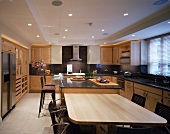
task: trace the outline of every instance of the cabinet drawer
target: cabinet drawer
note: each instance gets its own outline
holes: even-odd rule
[[[168,98],[163,98],[163,104],[164,104],[168,106],[170,106],[170,99]]]
[[[134,83],[134,87],[142,90],[150,92],[155,94],[163,96],[162,95],[162,90],[160,89],[149,86],[144,85],[136,83]]]
[[[163,91],[163,97],[170,98],[170,92],[168,91]]]
[[[132,87],[133,87],[133,82],[125,80],[125,86]]]

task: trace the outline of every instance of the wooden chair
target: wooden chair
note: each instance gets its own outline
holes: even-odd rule
[[[152,134],[152,127],[143,127],[137,128],[123,127],[116,127],[116,133],[114,134]],[[110,134],[112,133],[108,133],[104,130],[106,129],[104,129],[101,127],[100,126],[101,134]]]
[[[133,102],[143,107],[145,106],[145,104],[146,98],[144,97],[134,93],[132,97],[132,102]]]
[[[165,126],[160,126],[154,127],[153,131],[154,131],[155,134],[170,134],[170,107],[159,102],[158,101],[155,109],[155,113],[164,118],[167,120],[167,125]]]
[[[43,106],[45,98],[45,94],[47,93],[51,93],[52,95],[52,99],[55,100],[55,87],[53,86],[44,86],[43,77],[40,77],[41,85],[42,88],[41,93],[40,101],[39,110],[38,118],[39,118],[41,111],[41,109]]]
[[[56,84],[52,82],[48,83],[46,83],[46,75],[44,75],[44,85],[47,86],[56,86]]]
[[[67,109],[54,110],[54,106],[52,100],[49,104],[49,107],[48,107],[50,115],[52,122],[53,130],[54,134],[66,134],[66,130],[70,124],[67,122],[62,122],[61,124],[60,120],[61,122],[61,116],[57,116],[59,120],[57,122],[56,120],[55,116],[56,118],[56,113],[60,112],[60,114]]]

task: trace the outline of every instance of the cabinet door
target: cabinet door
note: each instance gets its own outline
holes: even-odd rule
[[[163,98],[163,104],[168,105],[166,106],[170,106],[170,98]]]
[[[119,65],[120,64],[119,61],[119,48],[117,47],[113,47],[113,64],[115,65]]]
[[[125,84],[125,88],[126,98],[130,100],[132,99],[133,93],[134,92],[133,89],[133,82],[127,81],[126,79]]]
[[[118,77],[112,77],[112,82],[114,83],[118,83],[117,78]]]
[[[41,50],[41,55],[43,61],[44,59],[44,63],[51,63],[51,47],[50,46],[48,47],[42,47]]]
[[[162,102],[162,96],[147,92],[146,100],[147,98],[146,103],[145,105],[147,109],[153,112],[155,111],[156,106],[157,102],[163,103]]]
[[[40,92],[41,91],[41,87],[40,76],[30,76],[30,92],[35,92],[39,91]]]
[[[41,48],[37,47],[35,47],[31,49],[31,62],[39,61],[42,60],[41,57]]]
[[[109,48],[105,47],[101,47],[100,51],[101,49],[100,53],[101,51],[100,55],[101,54],[100,56],[101,64],[112,64],[112,49],[110,46]]]

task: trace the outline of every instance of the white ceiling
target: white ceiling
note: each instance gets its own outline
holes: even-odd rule
[[[164,33],[170,32],[170,24],[167,23],[170,21],[170,15],[166,13],[170,13],[170,0],[168,2],[158,6],[153,5],[154,2],[159,0],[62,0],[63,4],[60,6],[53,6],[52,3],[53,0],[0,0],[0,24],[4,25],[10,29],[15,33],[19,35],[31,44],[39,44],[41,43],[46,44],[50,42],[57,45],[79,44],[90,45],[107,43],[111,43],[117,41],[132,38],[130,34],[135,34],[136,36],[132,39],[137,38],[146,38],[150,37]],[[71,18],[67,15],[72,12],[73,16]],[[31,28],[26,24],[32,23]],[[123,14],[128,13],[129,15],[124,17]],[[39,39],[35,35],[40,35]],[[89,26],[89,23],[92,23],[92,26]],[[65,29],[69,29],[66,33]],[[105,28],[105,31],[100,31]],[[67,38],[62,38],[65,36]]]

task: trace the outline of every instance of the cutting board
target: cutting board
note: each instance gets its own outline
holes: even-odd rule
[[[74,78],[70,78],[71,81],[84,81],[85,79],[84,78],[78,79]]]
[[[90,79],[88,80],[99,86],[110,87],[118,87],[119,85],[115,83],[111,82],[107,83],[102,83],[96,82],[96,79]]]

